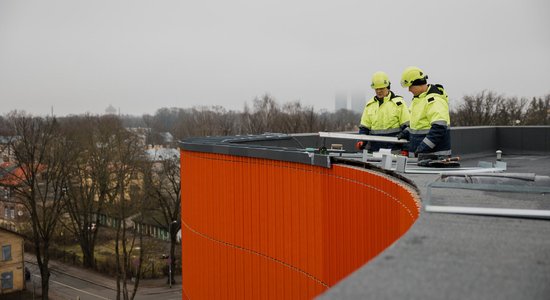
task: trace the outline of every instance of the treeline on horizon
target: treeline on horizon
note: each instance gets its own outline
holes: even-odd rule
[[[188,108],[160,108],[153,115],[147,114],[140,116],[123,115],[119,116],[126,127],[143,127],[151,129],[148,139],[148,143],[159,143],[164,139],[160,134],[166,132],[171,133],[176,140],[190,137],[203,136],[219,136],[253,134],[259,134],[268,132],[277,133],[307,133],[323,131],[352,131],[357,130],[361,117],[361,113],[343,109],[334,112],[322,111],[316,112],[312,106],[304,106],[298,101],[289,102],[281,104],[271,96],[267,94],[253,100],[251,104],[245,103],[243,111],[228,110],[221,106],[204,106]],[[477,94],[465,96],[459,104],[450,103],[451,126],[495,126],[518,125],[550,125],[550,94],[532,99],[503,96],[491,91],[483,91]],[[0,135],[9,135],[10,131],[7,122],[7,116],[0,117]],[[60,118],[74,118],[74,116]]]

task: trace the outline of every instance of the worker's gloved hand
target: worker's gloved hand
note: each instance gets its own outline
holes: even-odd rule
[[[402,139],[407,140],[409,140],[409,137],[407,133],[402,131],[403,132],[399,132],[396,137],[397,137],[398,140]]]
[[[363,150],[366,146],[367,143],[364,141],[359,141],[355,144],[355,148],[358,150]]]
[[[363,134],[368,135],[370,132],[371,131],[367,128],[362,126],[360,127],[359,128],[359,134]]]

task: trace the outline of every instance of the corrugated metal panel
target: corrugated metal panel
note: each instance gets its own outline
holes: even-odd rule
[[[418,216],[418,203],[414,194],[396,181],[382,175],[354,167],[336,165],[329,169],[312,165],[211,153],[204,153],[181,150],[182,213],[182,270],[183,293],[190,299],[307,299],[316,296],[374,257],[408,230]]]

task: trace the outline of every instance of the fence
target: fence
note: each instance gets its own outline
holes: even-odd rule
[[[84,268],[82,257],[73,251],[67,251],[53,246],[48,250],[49,252],[50,259],[70,265]],[[168,276],[168,267],[167,263],[159,263],[153,260],[149,260],[142,263],[142,270],[141,279],[149,279],[162,278]],[[105,275],[116,277],[116,261],[113,254],[113,257],[109,257],[104,260],[95,259],[95,266],[93,270]],[[25,241],[25,251],[35,254],[34,245],[29,241]],[[172,270],[173,274],[179,274],[180,270],[178,265],[176,265],[176,270]],[[135,269],[131,269],[127,275],[132,276]]]

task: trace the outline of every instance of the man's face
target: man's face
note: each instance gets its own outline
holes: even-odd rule
[[[389,93],[389,89],[386,87],[382,88],[379,88],[375,89],[376,96],[381,99],[382,98],[386,97]]]
[[[424,90],[422,86],[412,85],[409,88],[409,90],[415,97],[421,94]]]

